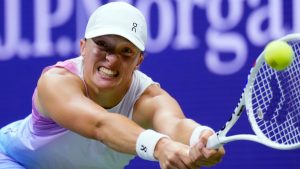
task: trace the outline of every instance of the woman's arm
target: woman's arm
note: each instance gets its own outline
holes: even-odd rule
[[[38,106],[44,115],[49,117],[62,126],[85,137],[98,140],[112,148],[120,152],[136,154],[135,147],[138,136],[144,129],[139,126],[135,123],[124,116],[114,113],[110,113],[87,97],[86,98],[84,85],[80,78],[61,68],[55,68],[49,70],[42,75],[38,82]]]
[[[194,139],[196,140],[192,140],[197,144],[190,145],[189,156],[193,164],[197,166],[202,165],[206,166],[210,166],[215,164],[219,162],[225,153],[225,151],[222,146],[219,150],[209,150],[205,148],[206,143],[209,136],[213,134],[212,131],[206,130],[200,133],[194,132],[196,128],[200,128],[201,125],[192,120],[185,117],[177,101],[166,92],[157,85],[153,85],[148,87],[136,104],[136,108],[137,110],[134,114],[133,118],[137,123],[154,129],[169,136],[174,140],[182,143],[189,146],[191,139],[192,134]]]
[[[173,139],[177,141],[188,145],[190,136],[192,132],[199,124],[192,120],[186,118],[176,100],[172,97],[166,92],[157,85],[150,85],[146,90],[137,102],[136,105],[136,110],[133,115],[133,120],[147,128],[152,128],[155,130],[165,134],[169,136]]]

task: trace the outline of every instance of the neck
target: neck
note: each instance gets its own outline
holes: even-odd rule
[[[90,99],[102,107],[106,109],[109,109],[117,105],[123,98],[126,94],[130,87],[131,83],[127,84],[129,85],[124,85],[116,87],[113,89],[99,89],[97,88],[95,89],[88,87],[89,95]]]

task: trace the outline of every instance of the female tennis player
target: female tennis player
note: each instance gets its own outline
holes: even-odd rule
[[[32,98],[32,112],[25,119],[14,122],[2,128],[0,132],[0,169],[48,169],[52,168],[59,169],[117,169],[124,168],[132,158],[136,155],[146,160],[158,161],[162,169],[178,168],[183,169],[215,165],[220,161],[225,152],[223,147],[216,150],[209,150],[205,148],[207,138],[214,133],[209,127],[202,126],[194,121],[185,117],[178,103],[153,80],[138,69],[144,58],[143,54],[147,38],[147,25],[144,17],[138,9],[124,2],[112,2],[100,7],[91,15],[86,28],[85,36],[80,42],[80,56],[75,58],[59,62],[44,69],[39,79]]]

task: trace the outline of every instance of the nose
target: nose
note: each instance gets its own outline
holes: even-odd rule
[[[110,64],[114,65],[113,64],[117,63],[118,59],[118,56],[115,54],[111,52],[107,52],[106,55],[106,62],[107,60]]]

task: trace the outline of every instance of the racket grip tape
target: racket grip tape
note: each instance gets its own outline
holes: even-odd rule
[[[206,143],[206,148],[211,149],[217,149],[222,146],[222,145],[219,139],[217,134],[216,133],[214,134],[208,138],[207,145]]]

